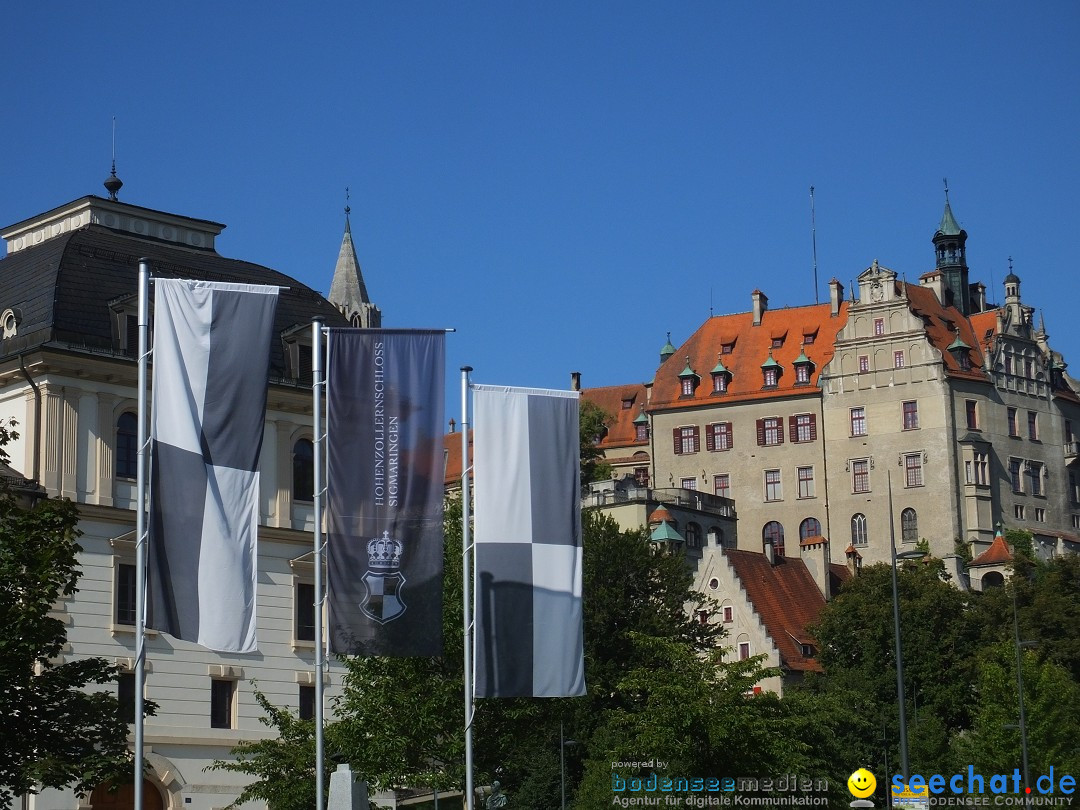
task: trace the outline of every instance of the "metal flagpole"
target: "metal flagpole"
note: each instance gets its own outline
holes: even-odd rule
[[[139,810],[143,809],[143,762],[145,654],[146,578],[146,526],[147,482],[146,478],[147,412],[148,320],[149,260],[140,257],[138,275],[138,311],[137,315],[138,335],[137,410],[138,416],[137,437],[136,536],[136,648],[134,702],[134,806]]]
[[[470,427],[468,401],[470,367],[465,365],[461,368],[462,378],[462,418],[461,422],[462,436],[462,537],[463,559],[462,579],[463,595],[464,665],[465,746],[466,790],[463,810],[472,810],[474,799],[473,772],[472,720],[474,715],[472,643],[471,634],[472,630],[471,597],[472,555],[470,532],[470,492],[469,479],[470,471],[468,449],[468,432]]]
[[[313,416],[313,483],[314,523],[313,531],[314,585],[315,596],[314,613],[316,643],[315,648],[315,686],[316,810],[324,810],[324,690],[323,673],[324,665],[323,612],[324,600],[322,574],[323,535],[322,530],[323,502],[322,458],[325,438],[322,425],[323,364],[322,341],[323,321],[315,317],[312,324]]]

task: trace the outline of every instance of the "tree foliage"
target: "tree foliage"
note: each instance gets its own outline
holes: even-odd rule
[[[23,508],[9,495],[0,495],[0,623],[5,629],[0,639],[0,713],[5,719],[5,732],[0,738],[0,805],[5,805],[14,796],[47,788],[73,787],[77,792],[86,792],[101,782],[130,777],[131,760],[127,747],[128,725],[121,717],[117,700],[112,691],[88,690],[87,685],[107,685],[117,681],[117,668],[101,658],[86,658],[55,664],[67,639],[64,621],[49,614],[57,601],[75,594],[80,573],[77,561],[78,509],[66,500],[43,500],[31,509]]]
[[[580,404],[579,426],[580,442],[580,472],[582,485],[595,481],[605,480],[611,477],[612,469],[610,465],[602,461],[603,452],[597,445],[606,432],[608,426],[615,418],[591,401],[583,399]]]

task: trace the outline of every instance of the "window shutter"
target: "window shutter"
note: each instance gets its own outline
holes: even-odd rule
[[[757,443],[760,447],[765,445],[765,430],[764,419],[758,419],[756,423],[757,431]]]
[[[811,441],[816,441],[817,437],[816,432],[816,414],[812,413],[810,415],[810,437]]]
[[[731,450],[734,446],[734,436],[732,423],[728,422],[730,423],[726,423],[727,439],[727,447]]]
[[[788,420],[789,422],[789,438],[792,443],[796,443],[798,440],[798,431],[797,416],[790,416]]]
[[[783,418],[778,416],[777,420],[778,424],[777,429],[777,434],[778,444],[784,444],[783,425]]]
[[[706,425],[706,451],[716,451],[715,440],[716,425]]]
[[[695,426],[692,428],[693,432],[693,452],[699,452],[700,446],[699,427]]]
[[[677,455],[681,454],[681,428],[673,428],[674,453]]]

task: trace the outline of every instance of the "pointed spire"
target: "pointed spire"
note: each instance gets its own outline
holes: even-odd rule
[[[667,333],[667,339],[665,344],[660,351],[660,360],[661,364],[667,360],[671,356],[675,353],[676,349],[671,342],[671,334],[669,330]]]
[[[363,277],[352,237],[348,188],[346,188],[345,227],[328,299],[332,303],[356,326],[371,328],[381,326],[381,312],[370,300]]]
[[[951,236],[959,235],[961,230],[952,212],[948,194],[947,178],[943,180],[945,187],[945,205],[943,215],[938,230],[941,234]]]
[[[112,160],[110,176],[105,180],[103,184],[109,194],[109,199],[113,201],[118,201],[118,193],[123,184],[122,180],[116,175],[116,152],[115,145],[116,121],[114,116],[112,120]]]

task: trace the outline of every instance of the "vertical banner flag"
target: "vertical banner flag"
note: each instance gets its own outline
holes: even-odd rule
[[[582,581],[582,541],[579,473],[579,392],[473,385],[476,577],[474,622],[476,627],[474,692],[476,697],[573,696],[585,694],[583,644]]]
[[[155,279],[155,301],[149,550],[149,596],[147,626],[221,652],[255,652],[256,559],[259,486],[258,466],[264,429],[270,347],[279,288],[258,285]]]
[[[443,493],[444,458],[443,447],[445,331],[329,329],[327,371],[327,553],[330,650],[334,653],[371,656],[436,656],[442,653]]]

